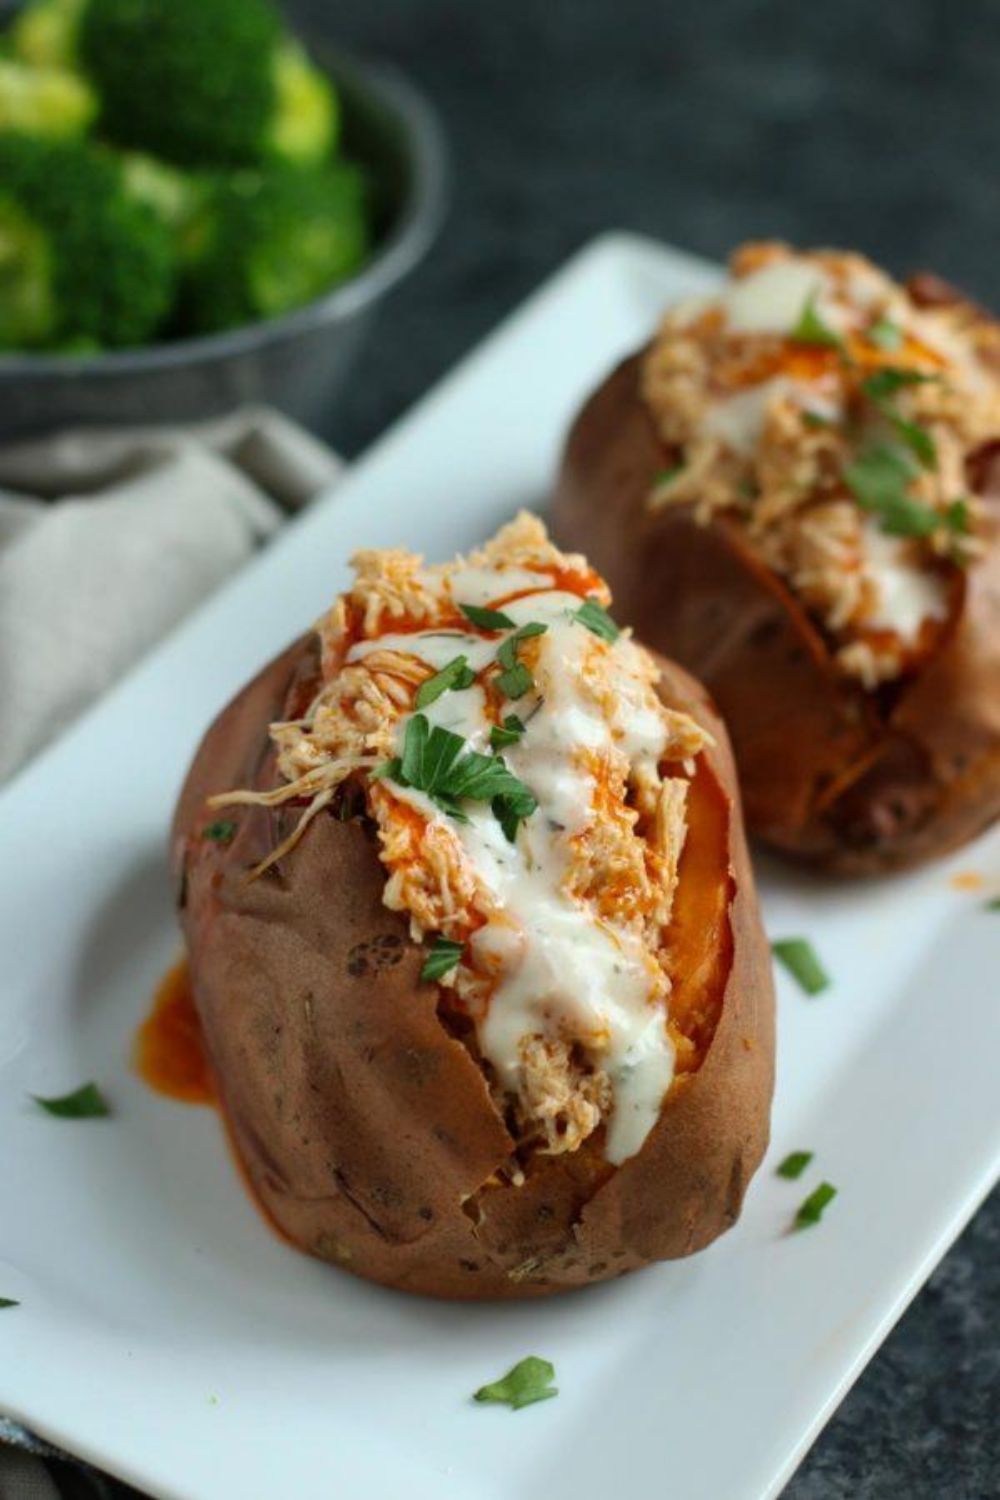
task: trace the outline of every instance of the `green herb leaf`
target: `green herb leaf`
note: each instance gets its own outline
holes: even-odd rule
[[[875,372],[861,383],[861,390],[877,406],[903,443],[913,452],[922,466],[933,469],[937,463],[937,453],[933,437],[920,425],[904,418],[889,404],[894,396],[902,389],[935,380],[937,376],[906,368],[886,367]]]
[[[792,938],[772,942],[772,951],[805,992],[811,995],[819,994],[830,985],[830,980],[810,943],[805,938]]]
[[[534,687],[534,678],[528,668],[519,662],[512,667],[499,674],[497,678],[497,683],[504,696],[511,701],[517,700]]]
[[[88,1082],[73,1092],[62,1096],[52,1097],[32,1096],[36,1103],[53,1116],[75,1119],[105,1117],[112,1113],[97,1084],[93,1082]]]
[[[673,466],[664,468],[657,473],[654,477],[653,483],[656,488],[664,487],[673,481],[683,470],[685,466],[681,463]]]
[[[478,627],[489,630],[510,629],[514,628],[516,622],[503,612],[473,605],[459,604],[459,608],[469,621]]]
[[[439,726],[431,727],[425,715],[417,713],[407,722],[402,757],[383,772],[403,785],[425,792],[442,810],[459,819],[464,817],[460,804],[464,799],[491,803],[509,838],[513,839],[518,822],[535,811],[537,803],[530,791],[507,767],[502,758],[468,750],[464,739]]]
[[[20,1306],[20,1303],[16,1300],[3,1297],[0,1297],[0,1309],[15,1307]]]
[[[221,844],[228,844],[235,835],[237,828],[236,822],[231,820],[217,820],[203,828],[203,837]]]
[[[878,370],[861,382],[861,390],[872,401],[879,404],[892,397],[902,389],[915,385],[928,383],[937,380],[939,376],[907,368],[885,367]]]
[[[908,495],[907,490],[914,476],[912,463],[903,451],[884,443],[876,443],[862,451],[856,460],[844,467],[844,478],[862,509],[878,515],[882,530],[891,535],[917,537],[928,536],[938,527],[940,519],[936,512]]]
[[[491,728],[490,737],[491,746],[498,750],[517,742],[522,738],[525,732],[525,726],[518,716],[511,714],[504,718],[502,726],[495,725]]]
[[[452,970],[460,962],[464,949],[464,944],[437,937],[432,945],[422,967],[420,977],[422,981],[435,981]]]
[[[922,466],[933,470],[937,465],[937,453],[935,441],[929,432],[917,424],[907,420],[890,411],[885,411],[885,415],[901,440],[916,456]]]
[[[511,700],[519,699],[534,686],[534,679],[530,671],[518,658],[518,646],[522,641],[545,633],[549,627],[541,622],[528,622],[503,641],[497,652],[497,660],[504,670],[497,676],[497,683],[504,696]]]
[[[609,643],[616,641],[620,633],[620,629],[610,615],[597,601],[588,599],[573,614],[573,618],[585,626],[601,639]]]
[[[837,424],[834,420],[816,411],[806,409],[801,412],[801,420],[806,427],[815,430],[836,428]]]
[[[517,654],[517,648],[522,641],[545,633],[549,627],[545,624],[540,622],[530,622],[518,628],[511,636],[504,640],[497,652],[497,659],[503,668],[510,669],[515,665],[518,659]]]
[[[868,329],[867,338],[870,343],[879,348],[889,352],[896,351],[903,343],[903,331],[899,326],[888,318],[881,317]]]
[[[395,757],[370,770],[370,779],[374,780],[381,779],[388,779],[399,780],[401,772],[401,758]]]
[[[828,1182],[822,1182],[800,1205],[795,1217],[795,1227],[800,1228],[812,1226],[819,1222],[826,1208],[837,1195],[837,1189]]]
[[[793,341],[807,345],[832,348],[843,351],[844,345],[839,335],[823,321],[816,309],[816,292],[807,299],[797,324],[789,336]]]
[[[1000,911],[1000,895],[991,899],[985,903],[985,910],[990,911]]]
[[[777,1175],[789,1180],[797,1180],[813,1160],[814,1153],[810,1151],[797,1151],[789,1154],[779,1165],[776,1169]]]
[[[475,1392],[474,1401],[482,1403],[496,1403],[507,1404],[514,1410],[557,1396],[558,1390],[552,1383],[555,1377],[554,1367],[551,1362],[535,1356],[529,1356],[519,1362],[502,1378],[484,1386]]]
[[[944,516],[944,524],[952,533],[964,535],[969,533],[969,508],[968,501],[964,498],[959,498],[949,504]]]
[[[415,704],[417,708],[423,708],[434,702],[447,691],[466,689],[474,683],[476,675],[469,666],[466,655],[458,655],[436,673],[421,684],[415,696]]]

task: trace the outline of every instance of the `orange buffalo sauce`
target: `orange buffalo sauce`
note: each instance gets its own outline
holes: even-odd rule
[[[133,1057],[136,1070],[145,1083],[155,1091],[176,1101],[210,1105],[217,1108],[227,1144],[241,1180],[252,1202],[270,1229],[286,1244],[295,1245],[259,1195],[237,1143],[234,1130],[212,1078],[191,986],[188,962],[183,958],[166,973],[155,991],[151,1010],[136,1034]]]
[[[137,1070],[145,1082],[157,1092],[179,1101],[206,1104],[215,1103],[215,1091],[205,1052],[200,1023],[194,1003],[187,961],[182,959],[166,973],[156,990],[151,1011],[136,1035],[134,1057]]]

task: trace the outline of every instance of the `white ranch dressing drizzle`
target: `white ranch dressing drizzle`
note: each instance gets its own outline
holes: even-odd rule
[[[908,645],[915,641],[925,620],[946,618],[948,611],[948,601],[944,582],[938,574],[914,566],[905,541],[883,532],[873,520],[867,518],[862,532],[864,572],[876,591],[876,606],[865,618],[865,624],[874,628],[892,630]]]
[[[622,658],[622,684],[611,723],[579,688],[587,653],[599,647],[588,629],[570,616],[582,604],[578,595],[550,589],[503,606],[517,626],[539,620],[549,628],[538,640],[534,690],[504,707],[528,725],[525,736],[502,752],[509,767],[530,789],[540,804],[510,844],[492,810],[481,804],[466,804],[467,823],[447,819],[424,794],[385,781],[385,788],[452,832],[495,905],[498,915],[475,933],[470,944],[474,956],[499,975],[485,1015],[477,1019],[479,1046],[505,1088],[515,1092],[521,1077],[521,1043],[534,1035],[578,1043],[610,1080],[614,1099],[604,1150],[608,1161],[616,1165],[636,1153],[657,1120],[674,1072],[674,1049],[667,1031],[665,1006],[651,1001],[652,977],[640,938],[609,926],[563,889],[574,835],[584,831],[592,816],[593,778],[573,753],[582,749],[599,753],[618,746],[635,760],[663,758],[667,734],[661,719],[629,696],[628,654],[637,649],[623,636],[611,649]],[[422,710],[430,721],[462,734],[476,750],[487,748],[489,731],[483,691],[477,688],[446,693]],[[433,631],[409,636],[407,649],[423,658],[426,647],[441,662]],[[494,599],[510,581],[510,572],[491,572]],[[492,661],[504,636],[485,642]],[[397,749],[402,750],[407,719],[397,725]],[[364,643],[372,650],[387,641]],[[463,579],[462,598],[470,602]]]
[[[751,334],[770,333],[784,335],[791,333],[799,322],[806,306],[813,298],[818,300],[828,284],[823,272],[815,265],[792,259],[769,264],[745,276],[728,281],[719,299],[719,305],[725,314],[728,331]],[[817,311],[828,321],[826,307],[818,304]]]

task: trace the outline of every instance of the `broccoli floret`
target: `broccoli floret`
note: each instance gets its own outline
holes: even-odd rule
[[[128,195],[117,162],[84,143],[52,143],[14,133],[0,136],[0,343],[5,348],[70,347],[110,348],[135,346],[151,338],[171,307],[174,284],[174,255],[169,231],[147,205]]]
[[[283,166],[237,172],[219,181],[206,204],[190,225],[185,238],[182,278],[182,310],[193,332],[213,332],[282,314],[319,296],[358,270],[368,251],[364,178],[354,167],[344,166],[310,170]]]
[[[16,17],[9,33],[15,54],[33,66],[42,67],[73,68],[76,62],[78,24],[85,0],[33,0]]]
[[[119,156],[124,183],[129,195],[147,204],[171,231],[182,235],[208,189],[202,180],[158,159],[139,152],[123,152]]]
[[[277,51],[275,58],[276,105],[265,145],[267,153],[303,166],[318,165],[331,156],[339,128],[339,108],[336,94],[328,77],[312,64],[302,48],[288,38]]]
[[[65,69],[50,67],[30,67],[18,61],[0,59],[0,131],[12,130],[55,138],[70,138],[85,134],[97,114],[97,100],[88,84],[81,78]]]
[[[33,0],[14,26],[14,43],[21,56],[36,64],[77,65],[90,78],[102,100],[101,129],[120,144],[182,164],[253,165],[274,156],[311,166],[330,156],[337,132],[337,99],[330,81],[310,63],[301,46],[284,34],[271,0]]]

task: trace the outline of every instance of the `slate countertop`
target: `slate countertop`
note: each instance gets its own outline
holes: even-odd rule
[[[452,216],[431,258],[387,306],[343,402],[336,436],[348,453],[360,450],[586,239],[609,227],[632,228],[717,259],[742,238],[765,237],[857,247],[898,273],[929,266],[1000,308],[1000,9],[992,0],[844,0],[818,8],[795,0],[517,0],[504,6],[469,0],[299,0],[291,7],[303,26],[399,64],[432,96],[451,138],[455,176]],[[785,1492],[788,1500],[961,1500],[1000,1496],[1000,1195],[993,1195],[853,1389]]]

